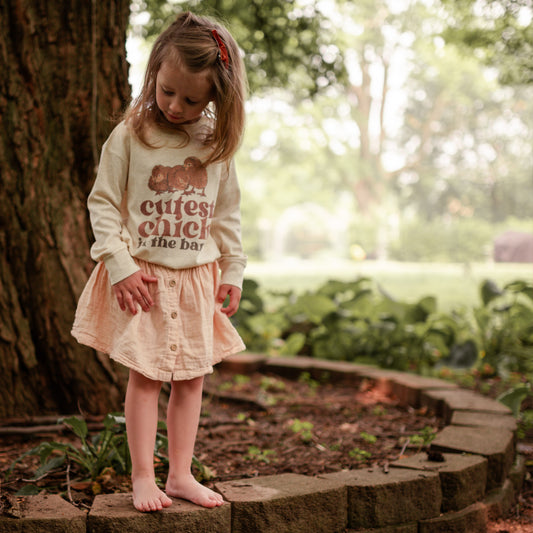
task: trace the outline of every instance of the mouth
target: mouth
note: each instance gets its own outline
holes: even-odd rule
[[[166,115],[167,119],[171,122],[180,122],[184,120],[182,116],[176,116],[169,112],[167,112]]]

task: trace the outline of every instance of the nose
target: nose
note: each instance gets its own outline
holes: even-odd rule
[[[181,106],[179,101],[177,98],[173,98],[170,103],[169,106],[169,111],[173,113],[174,114],[181,114],[182,112],[182,106]]]

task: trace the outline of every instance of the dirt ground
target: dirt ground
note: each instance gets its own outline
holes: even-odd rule
[[[201,466],[192,468],[198,477],[204,475],[204,483],[210,486],[221,481],[289,472],[310,475],[355,468],[379,468],[387,471],[389,463],[401,457],[424,451],[432,435],[444,425],[430,412],[401,407],[396,402],[365,383],[355,393],[352,386],[316,382],[305,375],[297,382],[258,373],[248,376],[238,376],[218,372],[207,378],[202,412],[195,454]],[[81,507],[88,507],[95,493],[131,491],[129,479],[107,472],[94,483],[81,479],[75,469],[66,473],[64,467],[37,481],[33,481],[35,471],[39,464],[38,457],[28,457],[17,466],[9,479],[5,480],[5,473],[10,464],[26,450],[45,440],[67,440],[73,442],[72,434],[51,431],[44,428],[30,435],[3,435],[0,426],[0,457],[1,487],[0,512],[9,512],[9,503],[5,501],[29,483],[49,492],[59,492]],[[533,484],[528,478],[517,505],[506,519],[492,522],[487,533],[533,533]],[[521,450],[533,465],[533,438],[531,443],[520,442]],[[164,484],[166,472],[158,467],[159,480]],[[160,411],[164,415],[164,394]]]

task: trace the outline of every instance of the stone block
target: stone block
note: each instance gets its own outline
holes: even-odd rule
[[[449,424],[455,411],[466,411],[502,415],[507,415],[511,414],[511,410],[500,402],[480,395],[468,390],[460,389],[455,390],[429,390],[421,392],[421,404],[433,410],[439,416],[443,417],[446,423]]]
[[[480,501],[462,510],[444,514],[438,517],[419,522],[419,533],[486,533],[487,529],[487,517],[484,505]]]
[[[517,429],[517,420],[511,415],[500,415],[492,413],[475,412],[467,411],[454,411],[450,421],[451,425],[477,427],[491,427],[508,430],[515,433]]]
[[[459,388],[457,384],[434,378],[430,378],[406,373],[403,375],[395,376],[392,383],[392,392],[399,400],[402,405],[408,405],[418,409],[421,405],[421,392],[431,390],[455,390]]]
[[[73,505],[66,501],[58,495],[38,495],[25,497],[20,502],[18,513],[19,518],[13,518],[5,516],[0,516],[0,532],[5,533],[25,532],[38,533],[86,533],[86,514]]]
[[[308,357],[303,357],[275,357],[267,359],[264,366],[265,371],[274,373],[289,379],[297,379],[302,373],[306,372],[311,373],[315,359]]]
[[[499,518],[507,516],[512,508],[516,500],[516,496],[512,482],[508,478],[502,486],[492,490],[487,495],[483,503],[485,504],[487,510],[488,516],[490,520],[495,520]]]
[[[347,517],[346,490],[343,484],[323,479],[294,474],[282,474],[274,476],[268,476],[218,483],[216,488],[232,506],[232,533],[248,533],[252,532],[269,533],[298,533],[321,532],[335,533],[345,532]]]
[[[345,533],[418,533],[418,523],[414,523],[406,524],[391,526],[387,526],[382,528],[364,529],[347,529]]]
[[[508,478],[513,485],[515,493],[521,492],[523,485],[525,479],[527,474],[527,466],[525,457],[519,454],[515,456],[515,461],[509,473]]]
[[[216,365],[216,369],[230,372],[236,374],[250,374],[261,369],[268,358],[263,354],[259,354],[244,352],[245,353],[236,354],[229,356]]]
[[[101,495],[96,497],[88,517],[88,530],[92,533],[144,533],[148,532],[167,533],[220,533],[231,533],[231,504],[225,503],[219,507],[208,509],[183,500],[173,498],[173,502],[171,506],[160,511],[151,513],[142,513],[136,510],[133,506],[131,494],[113,494],[109,495]]]
[[[458,511],[482,499],[485,495],[487,475],[487,459],[481,456],[475,455],[451,454],[442,454],[444,462],[429,461],[427,454],[416,454],[416,455],[402,459],[390,464],[393,468],[407,468],[416,470],[437,472],[440,477],[442,496],[441,512]]]
[[[334,361],[312,358],[312,362],[310,366],[310,373],[312,378],[320,382],[326,381],[333,382],[340,382],[346,384],[351,384],[356,385],[360,383],[361,379],[359,372],[365,369],[367,365],[360,365],[344,361]]]
[[[387,474],[378,470],[358,470],[338,472],[319,476],[346,485],[348,493],[348,526],[352,528],[369,529],[397,525],[401,525],[440,515],[442,496],[438,473],[396,468],[390,470]]]
[[[393,394],[394,381],[403,377],[405,373],[398,371],[378,369],[374,367],[366,366],[358,369],[358,373],[361,380],[368,380],[372,382],[377,390],[384,394],[392,396]]]
[[[499,486],[504,482],[513,463],[514,457],[514,437],[512,432],[503,429],[480,427],[475,428],[455,426],[447,426],[435,437],[430,446],[430,451],[460,453],[469,453],[484,456],[488,459],[487,482],[487,491]]]
[[[268,359],[265,364],[265,370],[269,371],[290,379],[297,379],[304,372],[309,373],[312,378],[321,381],[326,381],[341,382],[349,384],[357,384],[361,379],[359,373],[368,367],[365,365],[360,365],[344,361],[335,361],[325,360],[309,357],[299,356],[297,357],[276,357]]]

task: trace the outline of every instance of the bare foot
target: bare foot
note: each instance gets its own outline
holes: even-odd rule
[[[197,482],[191,474],[189,477],[182,479],[172,478],[169,476],[166,486],[166,492],[168,496],[170,496],[187,500],[204,507],[211,508],[219,506],[224,503],[223,497],[219,494],[204,486]]]
[[[133,488],[133,500],[134,506],[138,511],[147,512],[159,511],[171,505],[172,501],[165,493],[158,488],[153,478],[140,478],[132,482]]]

